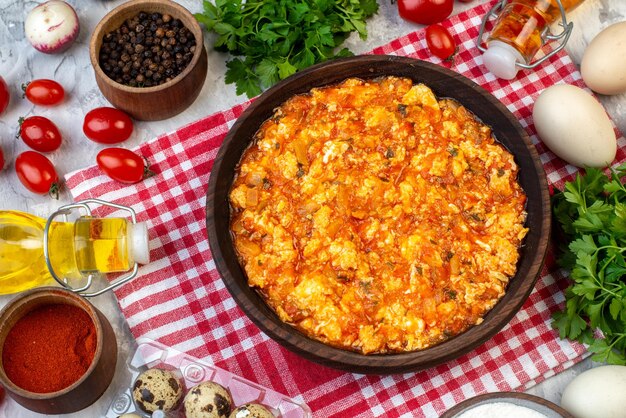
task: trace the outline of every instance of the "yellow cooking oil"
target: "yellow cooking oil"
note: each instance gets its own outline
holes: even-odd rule
[[[82,217],[73,222],[52,222],[49,232],[49,253],[51,263],[57,276],[70,280],[79,280],[87,274],[95,272],[105,273],[127,271],[135,264],[130,255],[128,236],[128,220],[121,218],[102,218]],[[53,279],[45,262],[43,247],[43,239],[46,220],[20,211],[0,211],[0,294],[9,294],[52,283]]]

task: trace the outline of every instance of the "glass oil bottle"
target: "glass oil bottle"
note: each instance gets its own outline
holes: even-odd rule
[[[572,31],[573,24],[567,22],[565,13],[572,10],[585,0],[502,0],[496,4],[483,20],[478,41],[478,47],[483,53],[483,61],[486,68],[497,77],[509,80],[514,78],[520,68],[530,69],[534,68],[564,47]],[[533,63],[531,62],[541,48],[548,42],[557,40],[561,43],[549,53]],[[487,22],[490,17],[497,17],[494,26],[486,41],[487,47],[482,47],[483,35]],[[563,29],[559,34],[551,35],[549,26],[561,17],[561,25]]]
[[[126,272],[134,268],[135,263],[146,264],[149,260],[148,237],[145,223],[134,223],[125,218],[98,218],[90,216],[81,216],[73,222],[65,221],[47,220],[24,212],[9,210],[0,210],[0,294],[14,293],[35,287],[53,283],[55,278],[61,277],[65,286],[70,287],[83,282],[85,277],[93,274]]]

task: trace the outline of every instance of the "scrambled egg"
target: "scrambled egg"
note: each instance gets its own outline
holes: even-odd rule
[[[525,235],[525,196],[516,179],[518,170],[512,155],[493,138],[491,130],[455,101],[437,99],[429,87],[404,78],[389,77],[368,81],[349,79],[338,85],[314,89],[308,94],[292,97],[276,110],[273,117],[263,123],[249,149],[243,154],[230,195],[231,227],[238,256],[252,286],[257,288],[281,319],[324,343],[367,354],[410,351],[429,347],[480,323],[485,315],[504,294],[509,278],[515,275],[521,241]]]

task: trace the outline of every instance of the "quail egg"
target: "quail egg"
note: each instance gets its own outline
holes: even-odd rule
[[[197,385],[190,390],[185,397],[184,402],[185,413],[187,418],[228,418],[233,406],[233,401],[231,396],[227,389],[217,383],[211,382],[204,382]]]
[[[275,418],[274,414],[264,406],[256,403],[250,403],[238,407],[231,412],[229,418]]]
[[[117,417],[119,418],[142,418],[141,416],[133,413],[128,413],[126,414],[124,414]]]
[[[180,404],[183,393],[183,387],[176,375],[170,371],[159,369],[149,369],[139,375],[133,387],[133,398],[138,408],[145,412],[153,412],[157,410],[170,411],[177,408]]]

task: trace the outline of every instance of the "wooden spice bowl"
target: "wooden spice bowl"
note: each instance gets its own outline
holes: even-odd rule
[[[90,59],[95,72],[96,81],[101,92],[112,105],[124,111],[136,120],[159,120],[166,119],[182,112],[194,102],[201,90],[207,74],[207,55],[203,42],[203,35],[201,27],[191,13],[184,7],[170,0],[133,0],[119,6],[107,14],[99,23],[92,34],[90,41]],[[99,64],[99,54],[104,35],[120,27],[126,20],[141,12],[167,14],[179,20],[194,35],[196,42],[196,48],[192,59],[182,72],[171,80],[157,86],[145,87],[131,87],[118,83],[105,74]]]
[[[104,315],[90,303],[80,296],[68,290],[57,287],[42,287],[22,293],[6,305],[0,313],[0,383],[17,403],[32,411],[45,414],[65,414],[81,410],[95,402],[107,389],[113,377],[117,360],[117,346],[115,334],[110,324]],[[96,346],[94,356],[90,366],[82,377],[69,386],[56,392],[42,393],[31,392],[18,386],[8,378],[2,358],[6,339],[9,332],[22,317],[40,307],[54,304],[65,304],[77,307],[87,313],[94,325],[96,333]]]

